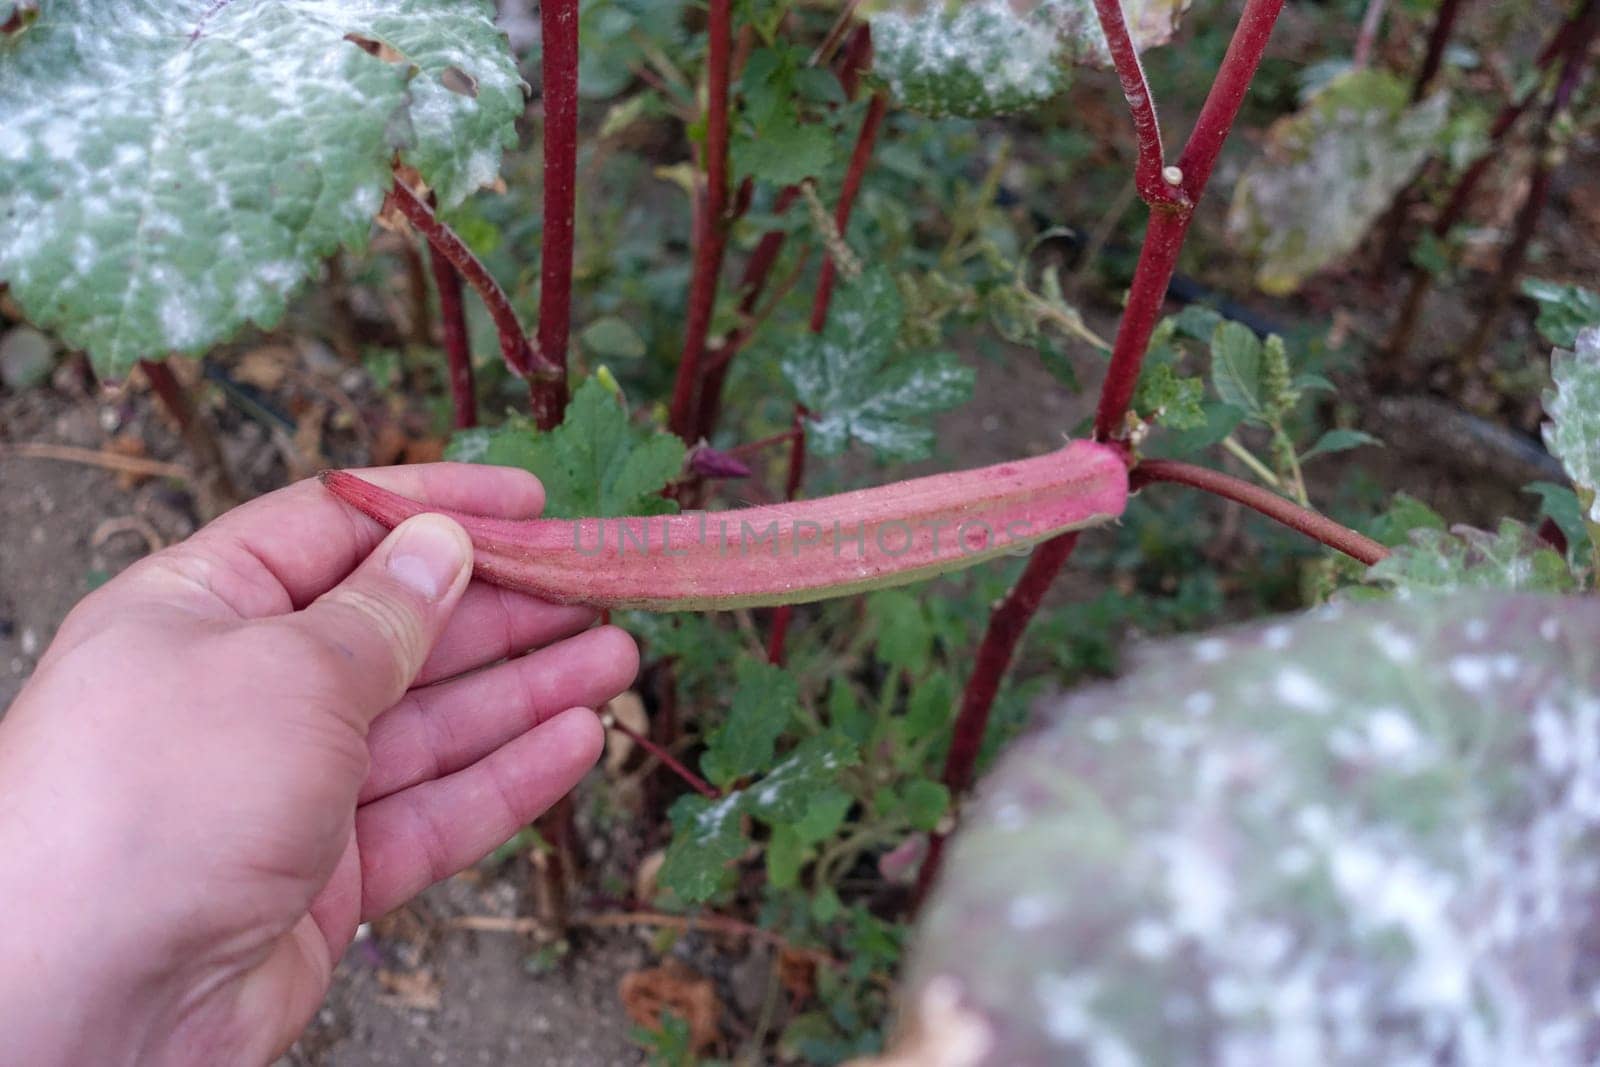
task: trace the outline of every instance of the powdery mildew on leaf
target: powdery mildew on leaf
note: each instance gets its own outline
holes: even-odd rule
[[[1590,327],[1578,333],[1574,351],[1557,350],[1552,354],[1551,369],[1554,388],[1545,392],[1542,403],[1550,420],[1543,427],[1544,440],[1551,453],[1559,458],[1586,505],[1589,521],[1600,521],[1600,499],[1595,498],[1600,485],[1600,327]]]
[[[910,1035],[951,1031],[947,1066],[1097,1064],[1203,1067],[1266,1064],[1447,1064],[1464,1067],[1587,1065],[1600,1045],[1596,896],[1600,867],[1600,601],[1480,593],[1448,600],[1388,601],[1161,646],[1129,679],[1069,699],[1040,731],[1017,742],[988,780],[954,843],[917,940],[905,1000]]]
[[[361,245],[390,182],[394,153],[419,169],[448,207],[494,176],[522,105],[522,82],[486,5],[470,0],[257,0],[162,2],[151,0],[81,0],[55,4],[22,34],[0,39],[0,275],[30,318],[90,352],[102,373],[121,375],[138,359],[202,351],[247,321],[270,326],[319,259],[342,245]]]
[[[816,414],[807,422],[809,443],[819,455],[837,455],[854,440],[873,448],[880,456],[908,459],[926,458],[931,452],[935,436],[923,421],[931,414],[958,406],[970,397],[975,374],[950,353],[922,353],[894,358],[905,310],[895,283],[886,270],[872,269],[837,292],[824,331],[784,359],[782,369],[801,403]]]
[[[912,0],[888,4],[872,16],[875,73],[903,106],[932,115],[982,117],[1026,110],[1048,101],[1069,85],[1072,65],[1111,66],[1111,60],[1092,0]],[[1142,49],[1169,41],[1189,0],[1132,0],[1123,6],[1136,45]]]
[[[1256,283],[1264,291],[1278,296],[1292,292],[1311,274],[1349,253],[1431,154],[1448,119],[1448,98],[1441,93],[1410,107],[1407,84],[1386,71],[1351,71],[1327,83],[1300,111],[1277,121],[1270,129],[1262,155],[1249,166],[1236,187],[1228,221],[1230,238],[1258,260]]]
[[[1366,580],[1389,586],[1401,595],[1453,593],[1476,590],[1495,590],[1511,592],[1569,592],[1575,588],[1575,578],[1562,556],[1521,523],[1504,518],[1495,534],[1462,525],[1448,531],[1425,529],[1412,531],[1410,543],[1398,547],[1367,571]]]

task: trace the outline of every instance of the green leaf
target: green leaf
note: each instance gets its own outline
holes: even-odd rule
[[[902,721],[903,736],[907,742],[915,742],[943,736],[954,715],[956,704],[955,686],[949,674],[943,670],[936,670],[917,683],[909,695],[905,715]]]
[[[1582,331],[1577,337],[1574,351],[1556,350],[1551,357],[1551,372],[1554,388],[1544,393],[1543,404],[1550,421],[1543,426],[1544,441],[1550,452],[1560,460],[1588,507],[1588,520],[1600,522],[1600,500],[1595,496],[1600,484],[1600,326]]]
[[[902,590],[885,590],[873,594],[868,598],[867,611],[876,635],[876,658],[887,666],[907,671],[914,675],[920,674],[926,667],[932,652],[933,635],[920,598]]]
[[[1425,503],[1403,492],[1395,493],[1388,508],[1368,524],[1368,534],[1386,546],[1393,547],[1407,544],[1413,531],[1420,530],[1446,531],[1448,527],[1446,520]]]
[[[783,668],[759,660],[743,659],[738,663],[735,689],[730,711],[724,721],[707,739],[707,748],[701,759],[701,770],[714,785],[724,787],[736,780],[765,770],[771,765],[777,741],[790,723],[798,702],[797,682]]]
[[[1349,72],[1329,82],[1297,113],[1281,119],[1270,128],[1263,152],[1247,168],[1236,187],[1228,224],[1232,241],[1258,259],[1256,285],[1275,296],[1292,292],[1309,276],[1354,250],[1370,226],[1386,211],[1400,189],[1406,186],[1436,147],[1448,113],[1448,95],[1441,93],[1413,106],[1408,83],[1392,73],[1369,69]]]
[[[621,93],[635,81],[637,68],[646,62],[645,48],[656,47],[672,55],[687,36],[683,26],[685,0],[586,0],[580,5],[579,92],[587,99],[605,99]]]
[[[729,878],[727,867],[743,854],[748,844],[741,822],[744,798],[742,793],[734,793],[716,800],[694,794],[686,795],[674,803],[670,812],[674,833],[659,874],[659,883],[688,903],[702,903],[717,895]]]
[[[837,832],[854,803],[854,798],[847,792],[832,785],[823,789],[811,798],[802,817],[791,826],[802,842],[809,844],[817,844],[827,839]]]
[[[447,209],[496,176],[502,149],[516,142],[514,123],[523,110],[523,86],[487,4],[430,0],[334,5],[307,0],[177,0],[160,6],[124,0],[82,0],[0,44],[0,276],[31,321],[90,353],[100,374],[120,377],[139,359],[204,351],[249,321],[269,328],[322,258],[342,246],[361,247],[392,180],[394,157],[416,167]],[[394,63],[367,52],[361,41],[400,57]]]
[[[817,735],[803,741],[762,779],[743,790],[748,812],[771,826],[790,825],[803,819],[815,798],[834,785],[839,772],[859,761],[854,746],[843,737],[834,735]]]
[[[798,883],[800,871],[808,857],[809,850],[796,832],[789,826],[781,826],[774,829],[766,847],[765,859],[768,876],[772,889],[793,889]]]
[[[733,165],[736,172],[779,185],[797,184],[806,179],[826,172],[832,161],[835,139],[833,134],[826,126],[793,122],[771,125],[757,136],[736,139],[733,146]]]
[[[1569,559],[1583,559],[1589,556],[1590,537],[1587,525],[1584,520],[1582,506],[1576,494],[1570,487],[1548,482],[1534,482],[1524,487],[1524,491],[1537,495],[1540,499],[1540,520],[1547,518],[1554,522],[1567,540]]]
[[[1323,1067],[1409,1063],[1588,1064],[1596,1020],[1584,952],[1595,927],[1593,883],[1600,768],[1600,603],[1593,598],[1477,595],[1349,605],[1149,649],[1122,682],[1081,691],[1042,709],[1040,727],[1012,744],[965,810],[920,923],[898,1002],[902,1035],[976,1035],[974,1064],[1317,1064]],[[923,1063],[913,1047],[899,1047],[885,1061]]]
[[[895,0],[882,6],[871,18],[874,49],[874,76],[886,85],[901,105],[931,115],[984,117],[1031,109],[1050,100],[1069,85],[1072,65],[1112,66],[1093,0]],[[1169,41],[1189,0],[1123,0],[1125,16],[1137,49],[1143,51]]]
[[[854,439],[887,458],[918,459],[932,454],[934,432],[920,422],[929,415],[957,406],[970,398],[974,375],[951,352],[894,357],[904,312],[900,295],[887,269],[874,268],[836,292],[827,325],[820,335],[809,338],[783,361],[782,368],[799,401],[812,413],[808,423],[808,442],[819,455],[838,455]]]
[[[1316,456],[1336,453],[1349,450],[1366,445],[1376,445],[1381,447],[1382,442],[1371,434],[1351,429],[1335,429],[1326,432],[1305,452],[1299,458],[1304,462]]]
[[[1153,418],[1157,425],[1176,430],[1192,430],[1206,425],[1206,416],[1203,406],[1205,393],[1203,381],[1197,377],[1179,375],[1171,363],[1149,364],[1139,378],[1133,403],[1134,409],[1146,417]]]
[[[1569,592],[1576,584],[1565,560],[1526,527],[1512,519],[1503,519],[1496,534],[1460,526],[1448,533],[1426,529],[1413,532],[1410,545],[1402,545],[1367,571],[1366,579],[1407,594],[1445,594],[1477,590],[1544,592]]]
[[[549,433],[539,433],[527,419],[515,418],[496,429],[458,432],[445,455],[451,460],[518,466],[540,477],[546,492],[545,516],[565,518],[663,514],[674,511],[677,505],[659,494],[681,472],[686,452],[680,438],[634,426],[615,399],[595,377],[585,380],[570,401],[563,423]]]
[[[1579,334],[1587,327],[1600,327],[1600,293],[1577,285],[1566,285],[1538,279],[1525,279],[1522,285],[1522,292],[1540,304],[1536,327],[1550,344],[1569,349],[1576,347]]]
[[[645,342],[627,321],[617,316],[602,316],[589,324],[580,334],[580,341],[589,351],[602,358],[609,359],[636,359],[645,355],[647,350]]]
[[[925,831],[933,831],[948,809],[950,797],[948,788],[941,783],[926,779],[919,779],[908,783],[901,792],[901,811],[915,829]]]
[[[1223,321],[1217,325],[1211,340],[1211,380],[1218,397],[1225,403],[1245,413],[1246,418],[1259,422],[1267,421],[1267,413],[1261,396],[1262,360],[1262,343],[1249,328],[1233,321]]]

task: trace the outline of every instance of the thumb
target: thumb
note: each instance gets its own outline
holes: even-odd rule
[[[455,521],[440,514],[420,514],[398,525],[344,581],[284,621],[303,631],[328,653],[318,659],[317,666],[333,676],[319,680],[331,686],[351,712],[364,723],[395,703],[412,684],[471,578],[472,545],[464,529]]]

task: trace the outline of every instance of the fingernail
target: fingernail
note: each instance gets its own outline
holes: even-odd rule
[[[437,599],[447,592],[470,561],[471,545],[461,527],[451,520],[439,515],[425,514],[407,520],[396,531],[386,561],[386,569],[396,580],[430,600]]]

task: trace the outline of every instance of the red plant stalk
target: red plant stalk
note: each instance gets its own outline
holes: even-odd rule
[[[739,325],[724,340],[714,355],[707,362],[702,385],[698,416],[692,440],[710,439],[720,413],[720,402],[723,385],[731,362],[748,340],[752,331],[750,324],[787,238],[785,231],[771,230],[762,236],[744,266],[739,287],[741,294],[738,310]],[[780,192],[773,205],[774,214],[783,215],[799,196],[798,188],[790,185]]]
[[[556,374],[535,384],[532,401],[534,418],[540,429],[550,429],[561,422],[567,401],[567,350],[569,336],[574,243],[578,100],[579,27],[577,0],[543,0],[540,6],[543,45],[542,90],[545,115],[543,158],[543,229],[540,300],[537,328],[538,351],[556,370]]]
[[[525,379],[555,375],[559,372],[531,345],[504,290],[456,233],[438,219],[431,208],[398,180],[390,192],[390,200],[428,242],[432,250],[445,258],[480,296],[496,328],[503,358],[512,372]]]
[[[722,793],[688,768],[659,744],[623,723],[614,716],[608,716],[606,726],[624,735],[653,757],[699,794],[709,799],[719,799]]]
[[[1149,224],[1101,393],[1094,426],[1096,439],[1111,440],[1124,436],[1122,424],[1132,398],[1148,343],[1160,315],[1166,293],[1196,205],[1206,186],[1264,52],[1284,0],[1247,0],[1232,40],[1173,175],[1163,174],[1163,181],[1174,177],[1182,196],[1179,201],[1153,204]]]
[[[1442,0],[1437,10],[1424,57],[1412,89],[1412,103],[1419,102],[1426,96],[1442,65],[1442,61],[1462,6],[1462,0]]]
[[[430,247],[429,266],[438,296],[443,346],[446,354],[454,417],[453,424],[456,429],[472,428],[477,424],[477,414],[474,376],[464,307],[461,277],[450,262]]]
[[[1377,36],[1387,9],[1387,0],[1369,0],[1359,31],[1352,58],[1352,67],[1358,70],[1365,69],[1370,63]]]
[[[685,341],[675,381],[668,428],[687,440],[698,411],[702,359],[705,355],[726,242],[725,217],[728,201],[729,92],[731,69],[731,0],[710,0],[708,19],[706,134],[702,157],[705,173],[705,188],[697,200],[694,222],[695,247],[685,329]]]
[[[1147,459],[1134,468],[1130,476],[1130,489],[1138,489],[1155,482],[1166,482],[1193,487],[1242,504],[1351,557],[1370,566],[1389,555],[1389,549],[1378,542],[1347,528],[1319,513],[1303,507],[1269,490],[1223,473],[1177,461]]]
[[[1187,229],[1262,57],[1284,0],[1247,0],[1230,44],[1173,175],[1161,167],[1162,184],[1175,186],[1181,195],[1173,201],[1151,204],[1151,216],[1096,413],[1095,438],[1105,441],[1120,439],[1148,343],[1156,325]],[[1012,590],[992,612],[962,698],[942,779],[954,796],[970,787],[995,697],[1025,629],[1078,542],[1076,533],[1068,533],[1037,546]],[[936,834],[919,876],[919,895],[933,882],[942,852],[942,839]],[[1118,35],[1108,8],[1121,6],[1096,0],[1109,43]],[[1136,129],[1154,120],[1154,102],[1144,90],[1150,116],[1142,118],[1134,94],[1130,95]],[[1132,73],[1124,55],[1118,67],[1125,86]],[[1141,136],[1141,159],[1148,152]]]
[[[243,498],[231,478],[218,437],[194,403],[188,391],[175,375],[165,361],[141,360],[139,365],[157,398],[176,423],[187,447],[195,458],[197,470],[209,499],[202,499],[202,510],[224,510],[240,502]]]
[[[1149,205],[1175,203],[1182,197],[1175,182],[1169,182],[1164,174],[1165,160],[1159,122],[1154,103],[1136,47],[1130,35],[1121,0],[1095,0],[1096,11],[1135,126],[1138,154],[1135,170],[1135,184],[1141,198]]]

